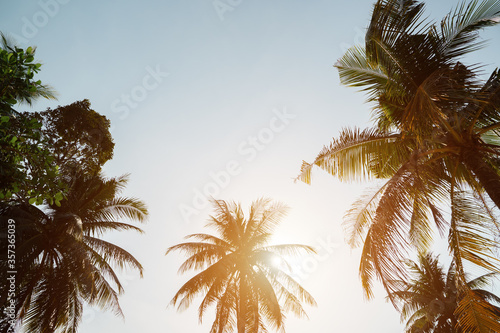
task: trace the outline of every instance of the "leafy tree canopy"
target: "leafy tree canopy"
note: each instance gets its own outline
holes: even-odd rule
[[[41,137],[39,131],[41,124],[35,120],[24,118],[12,108],[18,103],[26,103],[31,104],[32,100],[39,97],[54,98],[52,90],[47,86],[42,84],[40,80],[35,80],[34,76],[39,70],[42,64],[34,62],[35,48],[29,47],[25,50],[10,44],[4,35],[0,33],[1,40],[0,51],[0,200],[7,200],[13,197],[18,198],[21,194],[27,198],[31,198],[40,203],[45,199],[52,200],[62,198],[59,184],[53,181],[57,174],[57,167],[52,163],[53,159]]]
[[[59,166],[60,170],[63,175],[71,175],[82,172],[86,174],[97,174],[101,169],[102,165],[112,158],[114,145],[110,132],[109,133],[110,122],[107,118],[92,109],[89,100],[85,99],[66,106],[60,106],[55,109],[47,109],[46,111],[34,113],[23,113],[28,118],[34,119],[42,124],[42,136],[46,140],[48,147],[54,158],[54,163]]]

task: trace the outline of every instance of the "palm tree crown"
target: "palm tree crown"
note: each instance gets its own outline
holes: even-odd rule
[[[478,33],[481,29],[500,23],[500,0],[475,1],[460,5],[437,24],[430,24],[422,20],[424,4],[413,0],[378,0],[375,5],[364,45],[351,48],[336,64],[342,83],[360,88],[367,92],[369,101],[374,104],[373,115],[377,126],[366,130],[352,129],[343,130],[339,137],[321,151],[313,163],[304,163],[298,179],[310,183],[312,168],[316,165],[342,180],[388,179],[380,188],[357,201],[347,215],[346,225],[351,246],[363,246],[360,273],[366,296],[371,298],[373,278],[379,278],[390,296],[395,289],[394,281],[403,280],[408,276],[403,261],[410,251],[426,251],[431,247],[434,228],[443,234],[448,230],[450,250],[455,262],[457,283],[466,291],[468,287],[463,264],[469,262],[489,271],[498,271],[499,262],[493,252],[498,245],[493,236],[499,234],[499,224],[492,212],[490,199],[500,208],[500,138],[497,130],[500,126],[500,76],[496,69],[486,82],[479,80],[479,66],[467,66],[462,63],[462,57],[482,46]],[[451,219],[446,221],[440,208],[447,203],[451,209]],[[478,305],[469,297],[471,308]]]
[[[455,332],[460,333],[469,331],[465,328],[469,319],[468,316],[457,317],[457,308],[460,303],[460,294],[455,282],[456,266],[452,263],[446,273],[443,267],[439,265],[438,258],[430,254],[420,254],[417,262],[409,260],[407,263],[413,276],[407,281],[399,281],[399,289],[391,295],[401,307],[401,321],[407,320],[406,327],[406,332],[436,333]],[[500,303],[500,298],[488,291],[479,288],[487,286],[494,274],[490,273],[478,277],[467,282],[473,294],[477,297],[488,302]],[[499,322],[500,308],[491,304],[488,309],[491,321]]]
[[[211,333],[232,332],[235,326],[238,332],[266,332],[266,324],[280,330],[284,329],[284,312],[290,311],[299,316],[306,316],[301,301],[311,305],[316,304],[311,295],[283,270],[272,263],[274,258],[283,259],[280,255],[295,254],[300,250],[315,253],[310,246],[294,244],[267,246],[271,233],[285,212],[284,205],[272,204],[269,200],[259,199],[251,205],[249,217],[245,218],[240,205],[229,204],[221,200],[215,201],[216,215],[212,216],[208,225],[218,231],[218,236],[206,234],[195,234],[185,237],[198,240],[198,242],[187,242],[170,247],[167,252],[178,250],[186,253],[189,257],[178,270],[184,272],[191,269],[204,269],[181,287],[172,300],[173,305],[178,305],[178,309],[186,308],[198,294],[204,293],[205,295],[199,307],[199,316],[200,322],[207,308],[212,304],[216,304],[216,318],[212,326]]]
[[[377,275],[390,292],[390,281],[398,279],[404,270],[401,263],[408,247],[426,250],[432,243],[432,223],[443,233],[448,225],[438,207],[444,202],[451,203],[450,240],[457,244],[462,240],[456,238],[464,206],[477,198],[492,222],[481,226],[488,230],[491,225],[497,233],[496,221],[491,215],[483,188],[500,208],[495,198],[500,192],[500,187],[494,188],[500,181],[498,158],[500,140],[495,130],[500,124],[500,78],[496,70],[485,84],[478,81],[475,67],[467,67],[457,61],[460,57],[479,48],[477,30],[500,22],[500,1],[471,2],[468,6],[462,5],[436,25],[422,23],[423,4],[416,1],[381,0],[376,3],[366,37],[366,46],[351,48],[336,64],[342,81],[346,85],[361,87],[368,92],[370,101],[375,104],[374,115],[377,121],[376,129],[347,129],[328,146],[323,149],[313,163],[304,163],[298,179],[310,183],[312,167],[317,166],[344,180],[358,180],[368,178],[389,179],[382,187],[356,203],[348,216],[348,228],[350,243],[356,247],[364,236],[364,254],[361,266],[361,274],[367,295],[371,296],[371,279]],[[460,272],[465,258],[459,247],[452,244],[452,250],[459,259],[455,261]],[[489,256],[488,247],[477,246],[476,254]],[[471,260],[487,269],[495,267],[485,261]],[[482,236],[473,234],[478,241]]]
[[[52,205],[49,211],[44,212],[33,206],[24,204],[3,207],[2,212],[16,220],[19,237],[17,252],[18,278],[19,290],[17,299],[18,319],[26,331],[48,333],[58,332],[75,333],[82,317],[83,303],[111,309],[118,315],[123,315],[118,300],[118,295],[123,289],[113,267],[138,269],[142,277],[142,266],[129,252],[100,238],[104,232],[114,230],[132,230],[143,232],[140,228],[117,220],[121,218],[127,218],[141,222],[145,221],[148,212],[144,204],[138,199],[118,197],[119,192],[123,189],[127,181],[127,176],[106,179],[99,175],[91,176],[80,176],[76,179],[67,196],[60,206]]]

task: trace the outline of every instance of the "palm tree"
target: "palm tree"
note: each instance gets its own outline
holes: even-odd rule
[[[106,179],[99,175],[91,176],[81,176],[75,181],[67,196],[61,203],[60,207],[56,205],[50,206],[50,210],[44,212],[33,206],[24,203],[13,206],[3,206],[5,216],[10,216],[15,220],[18,237],[17,258],[17,281],[19,287],[17,297],[17,320],[27,332],[40,332],[44,333],[61,332],[75,333],[82,317],[82,309],[83,303],[111,309],[118,315],[122,315],[117,296],[123,289],[113,267],[138,269],[142,277],[142,266],[130,253],[119,247],[100,238],[107,231],[132,230],[142,232],[140,228],[127,223],[117,221],[122,218],[143,222],[149,213],[141,200],[117,196],[125,186],[128,179],[127,175],[121,177]]]
[[[180,267],[179,272],[184,272],[191,269],[204,269],[181,287],[170,303],[181,309],[188,307],[197,295],[204,293],[205,295],[199,307],[199,317],[200,323],[207,308],[211,305],[216,304],[216,317],[211,329],[212,333],[232,332],[236,326],[238,333],[251,332],[266,332],[266,323],[275,329],[284,330],[284,312],[290,311],[299,316],[306,316],[301,301],[311,305],[316,304],[311,295],[283,270],[272,263],[275,258],[283,259],[281,255],[295,254],[300,250],[315,253],[310,246],[294,244],[267,246],[271,233],[285,212],[285,207],[280,204],[271,204],[270,200],[261,199],[252,203],[249,216],[245,218],[241,206],[220,200],[215,201],[216,216],[212,216],[207,226],[215,229],[220,236],[205,234],[193,234],[185,237],[199,241],[179,244],[169,248],[166,254],[176,250],[184,252],[190,256]]]
[[[390,296],[400,305],[401,320],[406,322],[406,332],[411,333],[415,332],[428,333],[458,333],[467,332],[465,318],[456,317],[457,308],[460,303],[460,294],[455,283],[456,266],[452,263],[446,273],[443,267],[439,265],[438,258],[430,254],[419,254],[417,263],[411,260],[407,262],[413,277],[408,281],[399,281],[399,289]],[[500,298],[488,291],[479,288],[487,286],[494,274],[490,273],[478,277],[467,282],[470,289],[474,295],[484,301],[500,303]],[[499,322],[500,318],[500,308],[489,303],[488,311],[490,315],[490,320]]]
[[[406,278],[406,269],[402,263],[409,250],[425,251],[431,246],[433,225],[442,233],[449,229],[450,248],[457,270],[457,281],[464,290],[468,289],[464,269],[464,260],[491,271],[498,271],[498,262],[492,250],[498,246],[491,235],[499,235],[499,226],[489,206],[489,198],[500,208],[499,142],[498,129],[500,125],[500,76],[496,70],[485,83],[478,80],[478,66],[466,66],[459,62],[464,55],[479,48],[482,44],[478,39],[478,30],[500,23],[500,1],[472,1],[469,5],[461,4],[437,25],[422,22],[423,4],[412,0],[379,0],[375,5],[366,37],[366,47],[352,47],[335,65],[344,84],[361,88],[368,93],[368,99],[374,106],[375,129],[344,129],[337,139],[323,149],[313,163],[304,163],[298,179],[310,183],[312,168],[316,165],[342,180],[388,179],[380,188],[357,201],[348,214],[346,224],[351,246],[363,245],[360,272],[366,296],[371,298],[373,277],[378,277],[390,295],[395,289],[393,282]],[[444,203],[451,205],[451,220],[446,222],[439,208]],[[466,210],[470,207],[480,215],[474,217]]]

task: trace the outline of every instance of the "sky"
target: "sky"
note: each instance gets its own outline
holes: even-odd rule
[[[126,318],[115,317],[112,312],[86,307],[80,332],[149,332],[208,332],[214,315],[209,312],[201,325],[198,321],[196,301],[187,311],[179,312],[169,303],[174,294],[192,274],[178,275],[176,271],[185,258],[179,253],[164,254],[168,247],[182,242],[185,235],[210,231],[203,228],[211,212],[207,197],[239,202],[245,207],[258,198],[265,197],[282,202],[291,208],[275,234],[274,243],[299,243],[313,246],[319,251],[317,256],[304,256],[293,261],[294,276],[316,299],[318,307],[305,307],[310,319],[287,317],[286,332],[400,332],[402,328],[397,311],[386,301],[382,289],[377,286],[375,300],[365,301],[358,275],[360,249],[350,249],[344,240],[342,217],[353,202],[374,183],[342,183],[318,169],[314,172],[312,185],[294,182],[303,160],[310,161],[346,126],[370,127],[370,106],[365,103],[365,96],[354,89],[341,86],[333,65],[351,45],[362,44],[374,1],[209,0],[125,1],[70,0],[10,1],[2,0],[0,6],[0,31],[14,38],[21,47],[36,46],[36,60],[44,63],[37,78],[54,87],[58,94],[58,101],[39,101],[28,110],[39,111],[89,98],[93,109],[111,119],[111,132],[115,143],[114,158],[105,165],[104,172],[109,177],[130,173],[132,178],[124,194],[142,199],[149,206],[150,216],[143,235],[123,232],[105,237],[131,252],[144,266],[144,278],[139,278],[137,272],[127,271],[120,274],[125,290],[119,301]],[[467,63],[484,63],[485,72],[491,72],[499,62],[499,26],[481,34],[489,41],[486,48],[465,59]],[[457,5],[458,1],[429,1],[426,12],[431,19],[440,18]]]

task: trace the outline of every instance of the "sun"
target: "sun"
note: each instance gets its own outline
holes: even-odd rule
[[[276,268],[281,268],[283,264],[283,259],[278,256],[272,256],[274,257],[270,258],[270,262],[271,266],[275,267]]]

